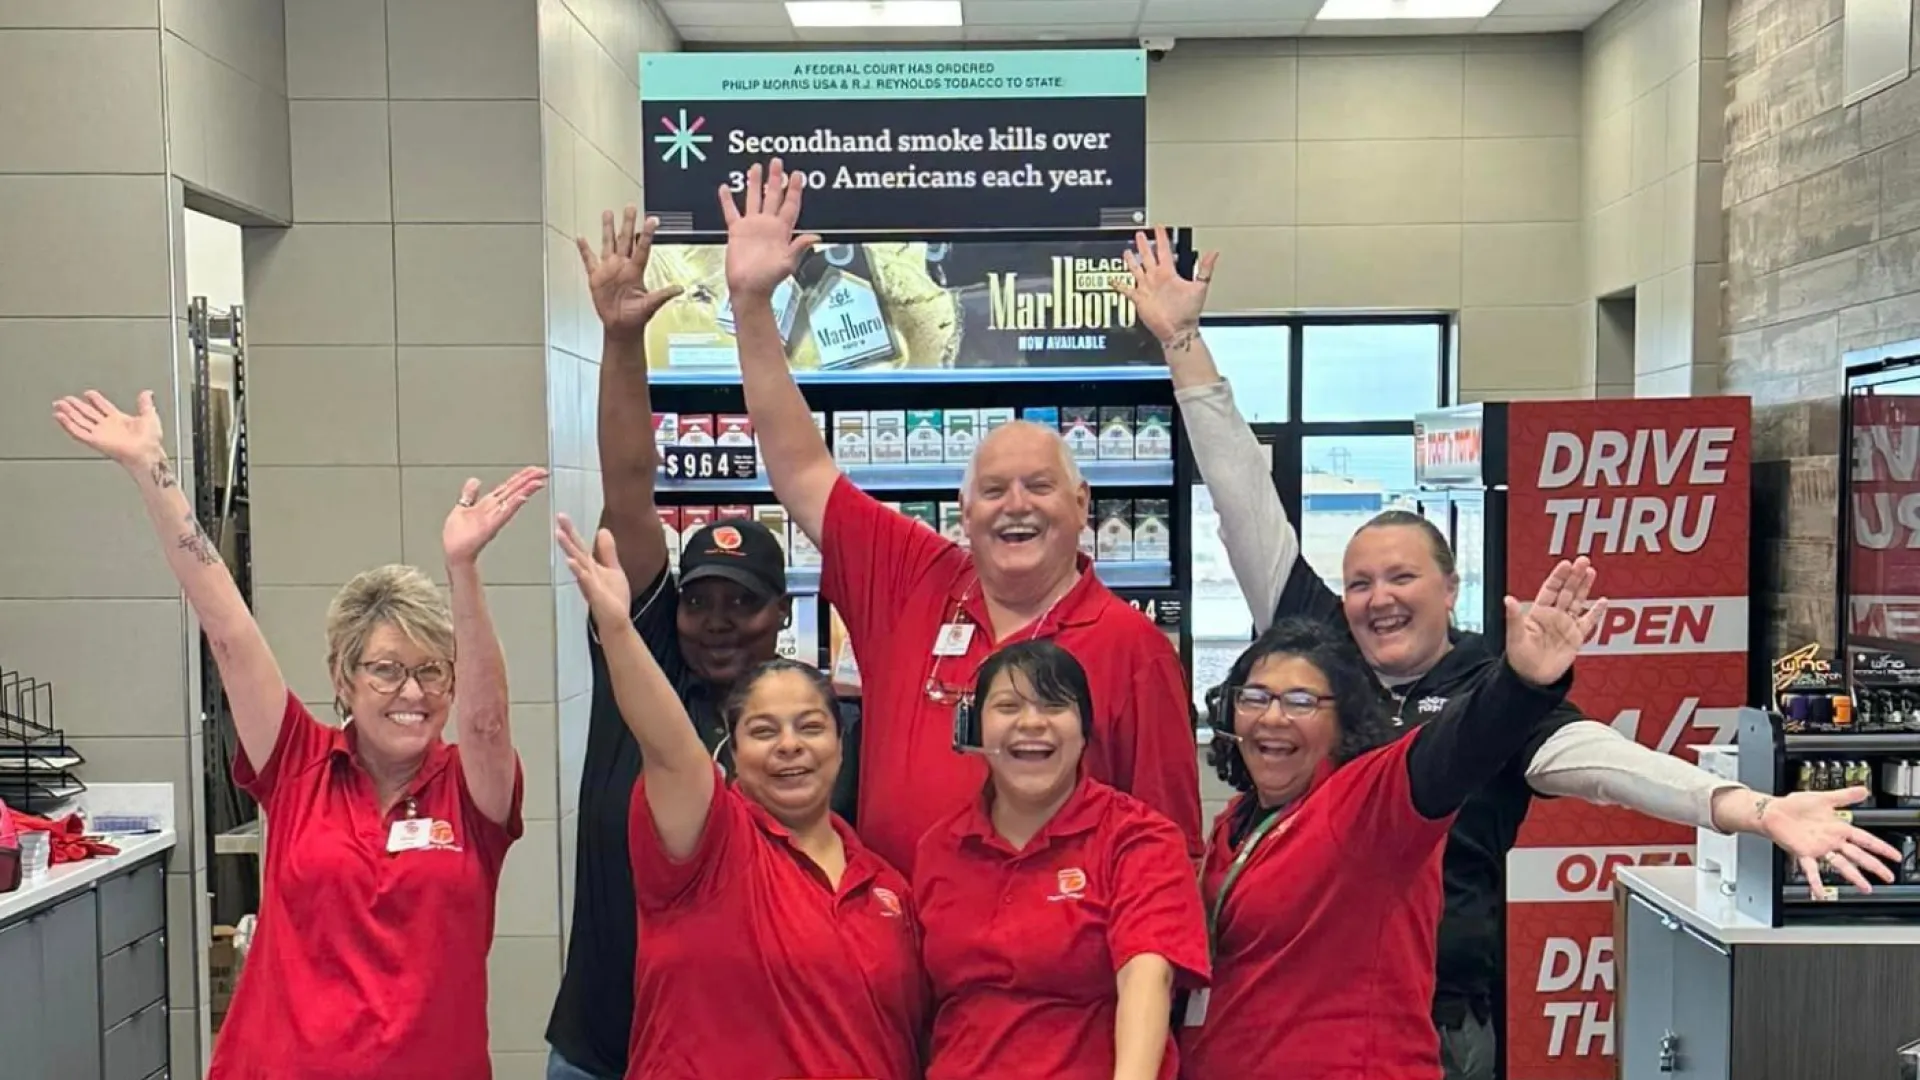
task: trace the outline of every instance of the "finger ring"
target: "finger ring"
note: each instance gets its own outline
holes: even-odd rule
[[[457,504],[463,507],[472,507],[475,503],[474,499],[467,497],[462,497]]]
[[[1196,276],[1195,280],[1202,283],[1210,282],[1211,278],[1210,275],[1200,274]]]

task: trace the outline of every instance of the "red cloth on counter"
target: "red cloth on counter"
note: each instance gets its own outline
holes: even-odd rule
[[[13,811],[12,816],[18,830],[49,833],[50,865],[81,861],[98,856],[111,856],[120,853],[117,847],[86,836],[84,823],[77,814],[69,814],[57,821]]]

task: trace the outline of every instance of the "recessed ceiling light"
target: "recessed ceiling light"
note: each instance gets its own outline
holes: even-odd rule
[[[1321,20],[1468,19],[1484,17],[1500,4],[1500,0],[1326,0],[1316,17]]]
[[[860,28],[877,27],[957,27],[963,25],[960,0],[787,0],[785,7],[794,27]]]

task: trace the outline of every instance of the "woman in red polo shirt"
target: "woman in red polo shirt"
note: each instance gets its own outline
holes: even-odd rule
[[[927,1080],[1155,1080],[1176,1075],[1176,1052],[1168,1034],[1173,987],[1204,985],[1208,970],[1204,921],[1189,855],[1179,828],[1145,804],[1083,774],[1081,766],[1094,709],[1085,671],[1069,652],[1044,638],[1007,646],[988,656],[977,673],[971,705],[964,707],[955,737],[986,755],[990,780],[979,799],[934,825],[919,841],[913,883],[925,931],[924,957],[933,986],[935,1014]]]
[[[745,675],[723,704],[737,778],[725,784],[680,701],[631,622],[630,591],[609,530],[601,529],[590,553],[563,515],[556,534],[590,608],[620,712],[641,749],[642,773],[631,802],[630,849],[641,924],[628,1076],[632,1080],[797,1080],[801,1078],[917,1079],[926,999],[915,910],[902,876],[864,846],[829,806],[842,760],[840,712],[826,678],[808,665],[776,658]],[[713,530],[716,556],[730,550],[729,529]]]
[[[1214,709],[1215,755],[1229,761],[1228,777],[1242,792],[1216,822],[1202,879],[1214,965],[1213,985],[1189,999],[1180,1041],[1186,1080],[1229,1080],[1280,1074],[1292,1080],[1364,1076],[1372,1080],[1437,1080],[1441,1075],[1440,1050],[1431,1012],[1441,894],[1441,856],[1454,812],[1506,764],[1567,693],[1578,647],[1600,617],[1606,601],[1587,602],[1595,574],[1585,558],[1557,568],[1531,609],[1508,597],[1505,662],[1447,702],[1437,719],[1392,742],[1376,692],[1352,643],[1322,621],[1280,619],[1237,659]]]
[[[328,662],[342,728],[321,725],[291,691],[213,541],[200,527],[166,455],[152,393],[142,393],[133,416],[93,391],[54,403],[54,418],[73,438],[123,465],[135,481],[173,572],[211,645],[239,741],[235,779],[264,809],[268,838],[258,930],[212,1061],[211,1080],[379,1080],[399,1076],[490,1077],[485,988],[499,874],[507,848],[521,834],[519,764],[509,734],[505,662],[484,601],[477,560],[483,548],[544,483],[545,470],[526,468],[482,499],[471,479],[442,528],[452,610],[431,580],[412,567],[389,566],[359,574],[336,594],[327,615]],[[457,749],[440,737],[451,715],[458,726]]]

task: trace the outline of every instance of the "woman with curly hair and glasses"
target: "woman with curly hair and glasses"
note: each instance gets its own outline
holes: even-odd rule
[[[1441,1075],[1440,1045],[1430,1014],[1441,898],[1441,857],[1454,813],[1525,744],[1567,694],[1575,655],[1606,604],[1585,602],[1595,575],[1585,559],[1558,567],[1531,609],[1508,597],[1507,651],[1498,670],[1449,702],[1436,719],[1394,740],[1363,662],[1349,640],[1318,619],[1281,619],[1237,659],[1226,684],[1212,697],[1215,766],[1241,793],[1216,822],[1201,880],[1214,966],[1211,988],[1189,998],[1180,1046],[1184,1078],[1209,1080],[1280,1074],[1294,1080],[1364,1076],[1374,1080],[1434,1080]]]

